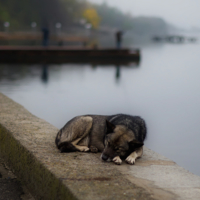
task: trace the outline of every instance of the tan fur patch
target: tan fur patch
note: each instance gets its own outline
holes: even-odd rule
[[[87,136],[84,138],[79,142],[78,143],[79,146],[88,146],[89,144],[89,136]]]
[[[91,129],[93,120],[92,117],[87,116],[83,116],[81,117],[76,117],[78,118],[74,120],[73,123],[68,125],[67,129],[64,129],[61,136],[61,141],[59,142],[71,142],[75,140],[79,139],[77,143],[76,144],[82,139],[88,135],[90,130]]]
[[[132,131],[131,130],[127,130],[127,128],[121,125],[117,125],[115,129],[114,128],[114,132],[111,136],[111,139],[112,141],[121,140],[121,142],[125,141],[129,142],[135,139],[135,137]]]

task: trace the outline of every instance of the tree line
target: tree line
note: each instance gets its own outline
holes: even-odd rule
[[[11,30],[29,30],[32,22],[36,22],[39,29],[47,25],[50,29],[54,27],[57,22],[61,23],[66,30],[71,27],[80,25],[80,22],[86,23],[84,22],[90,23],[93,29],[97,29],[101,27],[106,27],[124,30],[132,30],[139,34],[152,34],[155,32],[157,33],[166,32],[168,28],[168,24],[160,18],[154,17],[134,17],[128,13],[124,13],[118,9],[113,7],[108,6],[106,3],[98,4],[90,3],[85,0],[16,0],[0,0],[0,30],[2,31],[4,28],[4,23],[9,21]]]

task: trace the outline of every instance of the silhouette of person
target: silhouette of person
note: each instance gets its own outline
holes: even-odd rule
[[[121,31],[117,31],[115,35],[116,37],[116,46],[119,50],[121,48],[122,38],[123,32]]]
[[[43,46],[48,46],[49,38],[49,29],[48,28],[44,28],[42,29],[43,35]]]

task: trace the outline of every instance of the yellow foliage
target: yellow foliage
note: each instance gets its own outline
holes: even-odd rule
[[[100,18],[97,12],[94,8],[87,8],[89,9],[85,9],[83,13],[83,17],[90,23],[92,24],[92,27],[96,29],[97,28],[98,28],[100,22]]]

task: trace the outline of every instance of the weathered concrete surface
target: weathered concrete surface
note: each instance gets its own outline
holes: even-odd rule
[[[34,200],[34,199],[28,191],[26,187],[23,185],[21,183],[17,178],[12,172],[10,168],[6,165],[0,154],[0,200]]]
[[[170,160],[146,148],[145,147],[144,155],[141,159],[137,160],[136,165],[132,166],[124,163],[120,166],[110,163],[102,162],[99,158],[101,154],[81,153],[72,153],[60,154],[56,148],[54,142],[55,137],[58,130],[53,126],[45,121],[34,116],[21,106],[0,93],[0,152],[4,157],[17,175],[26,185],[35,197],[37,199],[90,199],[164,199],[200,199],[200,177],[192,174],[180,167]]]

